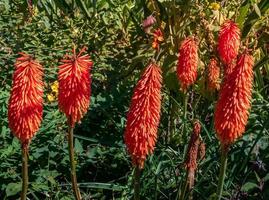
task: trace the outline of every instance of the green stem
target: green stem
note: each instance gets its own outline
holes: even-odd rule
[[[154,184],[155,188],[155,193],[154,191],[155,195],[154,193],[154,199],[157,200],[158,198],[157,187],[159,186],[157,185],[158,179],[157,174],[155,174],[155,180]]]
[[[167,146],[169,142],[169,140],[171,133],[171,128],[172,118],[171,120],[172,116],[171,117],[172,109],[172,103],[171,92],[170,90],[169,100],[169,104],[168,109],[169,107],[168,114],[168,121],[167,128],[167,132],[165,136],[165,145]]]
[[[187,133],[186,129],[187,117],[187,111],[188,99],[188,95],[186,90],[183,95],[184,95],[183,98],[184,105],[183,106],[183,121],[184,119],[183,124],[183,141],[186,142],[187,142]]]
[[[69,152],[69,156],[71,168],[71,175],[72,187],[75,197],[76,200],[81,200],[81,195],[78,186],[77,181],[76,170],[76,166],[74,157],[74,153],[73,136],[73,132],[74,128],[70,126],[69,127],[68,138]]]
[[[221,150],[221,166],[219,176],[219,178],[217,192],[217,200],[221,200],[223,189],[224,182],[226,169],[227,167],[227,160],[228,148],[226,147],[222,147]]]
[[[29,142],[27,140],[26,142],[22,144],[22,185],[21,200],[25,200],[27,199],[26,194],[27,196],[28,182],[28,146]]]
[[[139,167],[137,166],[135,167],[134,176],[134,200],[140,200],[140,175],[141,171]]]
[[[187,117],[187,110],[188,96],[187,92],[185,92],[184,95],[184,106],[183,115],[185,121]]]
[[[185,179],[183,184],[181,188],[179,189],[181,189],[179,195],[180,193],[179,200],[184,200],[188,185],[188,173],[186,173]]]
[[[176,105],[175,101],[172,96],[173,95],[172,91],[170,91],[169,102],[169,111],[168,120],[167,133],[165,137],[165,145],[168,145],[171,139],[175,134],[175,124],[174,119],[175,121],[175,116],[177,108],[177,103]]]

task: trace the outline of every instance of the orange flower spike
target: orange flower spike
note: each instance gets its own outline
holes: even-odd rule
[[[142,75],[135,88],[133,94],[129,111],[127,116],[127,120],[124,138],[127,149],[132,158],[133,164],[141,169],[144,167],[144,163],[146,159],[147,155],[153,153],[156,141],[158,125],[159,125],[161,104],[161,88],[162,82],[161,69],[154,63],[150,63]]]
[[[236,62],[234,61],[229,64],[225,66],[224,67],[224,78],[228,77],[231,72],[232,72],[236,65]]]
[[[59,66],[58,78],[59,80],[59,94],[58,98],[59,102],[59,107],[62,112],[64,112],[68,119],[68,122],[71,127],[74,127],[75,123],[80,121],[81,119],[86,113],[88,109],[90,102],[91,87],[90,86],[91,82],[90,71],[93,64],[88,54],[80,55],[85,52],[85,48],[80,51],[80,52],[77,56],[74,48],[73,51],[73,55],[66,55],[62,62],[63,64]]]
[[[179,80],[181,84],[181,90],[185,90],[196,81],[197,77],[198,59],[198,46],[196,41],[194,37],[190,36],[185,39],[182,43],[179,50],[178,64],[177,69],[177,75]]]
[[[228,20],[222,24],[219,32],[218,45],[218,51],[221,58],[222,62],[226,65],[230,64],[237,56],[238,54],[240,43],[240,34],[241,36],[240,30],[237,25],[237,24],[230,20]]]
[[[219,68],[217,60],[214,58],[212,58],[209,63],[208,70],[208,86],[210,90],[219,90],[220,86],[220,68]]]
[[[253,75],[253,57],[247,53],[244,53],[238,58],[237,63],[233,71],[225,78],[222,86],[220,91],[220,95],[216,106],[215,115],[215,128],[217,135],[221,142],[223,146],[229,145],[235,141],[238,137],[241,137],[245,130],[245,127],[247,123],[249,114],[249,110],[251,106],[251,98]]]
[[[13,80],[11,93],[8,106],[8,116],[9,126],[13,134],[23,143],[28,143],[39,129],[42,120],[43,108],[43,84],[42,80],[43,72],[43,67],[36,61],[30,56],[24,53],[19,53],[20,55],[15,64],[15,70],[13,76]]]

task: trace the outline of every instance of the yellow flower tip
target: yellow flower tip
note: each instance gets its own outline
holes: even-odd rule
[[[53,92],[58,93],[58,89],[59,85],[58,81],[55,81],[51,86],[52,93]]]
[[[58,92],[58,87],[54,86],[51,86],[51,90],[56,93]]]
[[[213,10],[219,10],[220,8],[220,4],[216,2],[212,2],[214,3],[211,3],[209,7]]]
[[[48,93],[47,98],[49,102],[53,102],[55,99],[54,95],[53,94],[49,94]]]

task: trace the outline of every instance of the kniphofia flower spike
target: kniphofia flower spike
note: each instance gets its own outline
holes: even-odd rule
[[[8,116],[9,126],[12,132],[22,143],[26,142],[28,143],[39,129],[42,120],[43,106],[43,84],[42,80],[43,72],[43,67],[29,55],[20,52],[20,56],[17,60],[15,64],[15,70],[13,76],[13,81],[11,93],[8,106]]]
[[[237,25],[237,24],[230,20],[227,20],[222,24],[219,32],[218,45],[218,51],[221,59],[224,64],[227,65],[229,64],[237,57],[239,49],[240,43],[240,34],[241,36],[240,30]]]
[[[90,103],[91,87],[91,80],[90,71],[93,64],[88,54],[82,55],[85,51],[84,47],[77,55],[74,47],[72,55],[66,55],[62,62],[63,64],[59,66],[59,71],[58,75],[59,83],[59,98],[58,96],[59,103],[59,107],[62,112],[64,112],[68,119],[68,122],[70,126],[74,127],[75,123],[80,121],[82,117],[86,114]]]
[[[177,71],[177,75],[180,82],[181,88],[183,90],[185,90],[196,81],[197,76],[198,62],[198,45],[195,38],[191,36],[190,36],[185,39],[184,40],[181,45],[179,51],[178,62]]]
[[[21,143],[22,153],[22,185],[21,200],[26,200],[27,196],[28,184],[28,150],[29,144],[33,136],[35,135],[39,128],[42,120],[43,106],[43,81],[42,83],[43,70],[42,66],[29,55],[25,53],[20,53],[20,56],[17,60],[15,64],[15,70],[13,76],[13,80],[11,94],[9,101],[8,108],[8,116],[9,126],[13,134],[19,139]]]
[[[146,159],[147,155],[152,153],[154,149],[157,137],[157,131],[159,123],[160,118],[161,100],[161,89],[162,79],[161,70],[159,66],[153,62],[151,62],[146,69],[142,75],[136,86],[132,97],[131,104],[127,117],[127,121],[124,138],[126,143],[127,149],[132,158],[133,164],[141,169],[144,167],[144,163]]]
[[[229,145],[235,141],[239,137],[244,133],[246,124],[247,124],[249,114],[249,110],[251,106],[251,98],[253,75],[253,57],[247,53],[243,53],[238,59],[234,70],[225,78],[222,86],[220,91],[220,95],[216,106],[215,115],[215,129],[218,137],[223,145]]]

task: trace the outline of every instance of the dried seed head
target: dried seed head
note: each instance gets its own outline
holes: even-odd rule
[[[199,135],[200,135],[201,127],[200,123],[197,119],[194,123],[193,128],[193,132],[190,140],[188,146],[187,156],[185,161],[185,165],[188,171],[188,177],[189,189],[191,189],[192,188],[194,184],[195,172],[197,168],[198,149],[199,149],[200,144],[200,140]]]
[[[133,94],[129,111],[127,116],[127,120],[124,137],[125,142],[128,151],[132,158],[133,164],[139,168],[143,168],[147,155],[153,153],[155,146],[157,135],[157,131],[159,123],[160,118],[161,100],[161,88],[162,80],[161,71],[159,67],[154,63],[150,63],[142,75],[135,88]]]
[[[193,132],[190,139],[188,147],[188,151],[187,156],[185,162],[186,168],[191,169],[192,169],[196,170],[197,166],[197,160],[198,150],[200,142],[200,138],[199,137],[201,130],[201,125],[199,121],[197,119],[194,123],[193,128]]]
[[[199,159],[202,160],[205,158],[206,150],[206,146],[204,142],[202,141],[200,142],[199,151]]]
[[[43,81],[42,83],[43,70],[42,66],[30,56],[24,53],[20,53],[21,57],[18,58],[15,64],[15,71],[13,75],[13,81],[11,93],[8,106],[8,116],[9,126],[13,134],[23,143],[28,143],[34,135],[38,130],[40,126],[42,120],[43,106]]]
[[[85,50],[83,48],[77,56],[74,48],[73,55],[66,55],[65,59],[61,61],[63,64],[59,66],[59,71],[58,75],[59,83],[59,94],[58,99],[59,103],[59,107],[62,112],[64,112],[68,119],[68,122],[70,126],[74,127],[75,123],[80,121],[81,119],[86,113],[88,109],[90,102],[91,86],[90,88],[91,82],[90,71],[93,64],[88,54],[81,56],[81,55]]]
[[[223,146],[228,146],[244,133],[246,124],[247,124],[249,114],[249,110],[251,106],[251,95],[253,76],[253,57],[247,53],[244,53],[238,58],[237,63],[233,71],[228,75],[226,77],[220,90],[220,95],[216,106],[215,115],[215,128],[217,135],[221,142]]]
[[[181,85],[181,90],[185,90],[196,81],[197,76],[198,60],[198,46],[196,41],[194,37],[190,36],[191,37],[186,38],[182,43],[179,50],[178,64],[177,69],[177,75]]]

